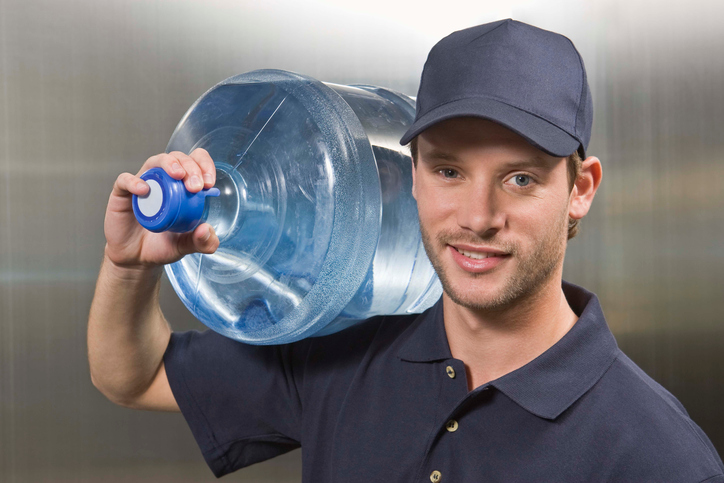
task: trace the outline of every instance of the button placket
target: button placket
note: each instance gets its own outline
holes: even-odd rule
[[[429,465],[433,456],[430,452],[434,446],[435,442],[440,436],[440,432],[444,426],[449,432],[457,430],[458,424],[455,420],[455,429],[453,430],[447,428],[447,424],[451,421],[450,417],[454,409],[465,396],[467,392],[467,384],[463,364],[459,361],[453,359],[448,359],[435,369],[444,373],[444,377],[441,373],[442,380],[439,391],[438,400],[438,409],[436,417],[436,428],[427,447],[424,461],[416,478],[424,479],[425,467],[430,471],[429,476],[430,481],[434,483],[440,483],[442,480],[442,472],[439,470],[433,470]],[[447,415],[447,418],[442,420],[438,419],[441,415]],[[458,370],[454,369],[457,365]]]
[[[461,362],[454,359],[449,359],[437,368],[445,374],[442,378],[440,406],[440,413],[449,414],[459,401],[465,397],[468,392],[464,365]],[[443,424],[448,420],[443,420],[437,424]]]
[[[450,358],[441,368],[447,377],[443,377],[439,401],[439,415],[447,415],[446,419],[438,420],[437,424],[447,428],[447,424],[455,418],[452,417],[456,408],[467,395],[467,384],[464,365],[459,361]],[[457,420],[456,422],[455,430],[457,430]]]

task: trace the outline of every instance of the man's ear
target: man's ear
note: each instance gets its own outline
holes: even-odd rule
[[[575,182],[570,196],[569,205],[569,216],[574,219],[581,219],[588,213],[594,197],[602,178],[602,167],[599,159],[593,156],[591,156],[582,161],[581,173]]]
[[[416,167],[414,162],[411,157],[411,162],[412,182],[412,195],[415,200],[417,200],[416,189]]]

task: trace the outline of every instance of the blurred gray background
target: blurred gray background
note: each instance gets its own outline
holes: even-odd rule
[[[176,123],[199,95],[225,77],[260,68],[286,68],[329,82],[377,84],[415,95],[426,53],[436,41],[451,31],[508,16],[568,35],[581,51],[587,66],[595,104],[594,132],[589,152],[601,158],[605,177],[593,208],[568,251],[564,277],[599,294],[610,325],[625,353],[678,398],[724,454],[724,416],[720,407],[724,391],[724,323],[721,306],[724,283],[724,189],[724,54],[724,7],[721,2],[575,1],[489,1],[401,2],[163,0],[0,0],[0,482],[214,482],[181,415],[137,412],[110,404],[91,384],[86,355],[86,321],[104,244],[102,216],[115,176],[124,171],[136,172],[148,156],[163,151]],[[224,477],[228,481],[291,482],[300,481],[301,450]],[[163,290],[163,309],[176,331],[204,327],[192,318],[166,283]]]

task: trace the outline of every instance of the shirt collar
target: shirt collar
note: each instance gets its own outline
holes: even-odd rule
[[[430,362],[449,359],[452,357],[443,322],[443,300],[442,295],[436,303],[417,318],[406,332],[410,334],[409,338],[404,342],[398,353],[398,357],[408,362]]]
[[[529,412],[545,419],[554,419],[569,407],[594,385],[603,375],[615,358],[618,350],[616,342],[607,325],[596,295],[582,288],[564,281],[562,287],[569,304],[579,318],[572,328],[554,345],[531,362],[489,383]],[[410,329],[410,336],[403,344],[397,356],[403,360],[413,362],[431,362],[452,358],[444,327],[442,296],[435,305],[419,316]]]

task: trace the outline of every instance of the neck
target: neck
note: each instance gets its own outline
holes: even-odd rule
[[[456,304],[443,292],[443,304],[444,323],[452,355],[465,363],[469,390],[498,378],[521,367],[536,358],[563,337],[577,321],[577,317],[568,304],[561,288],[560,273],[539,290],[506,307],[493,311],[475,311]]]

